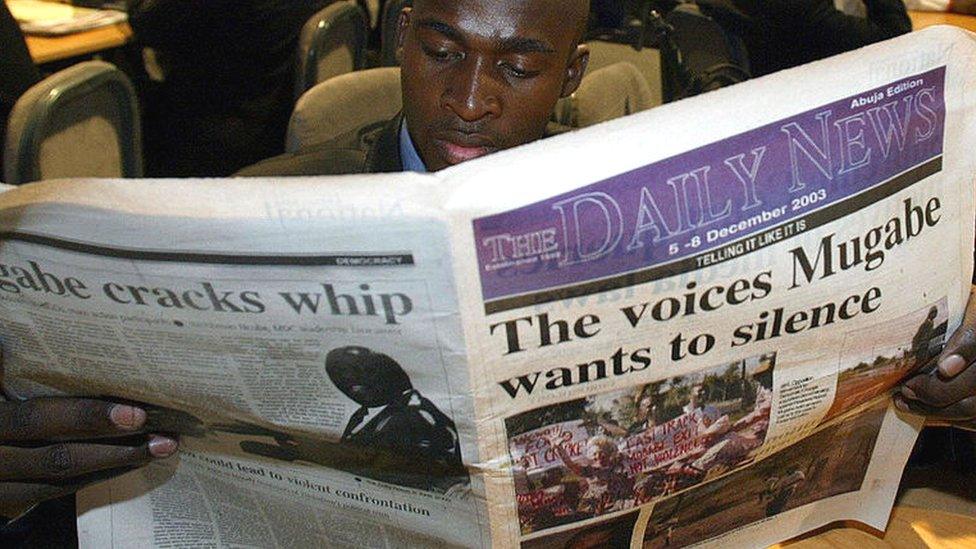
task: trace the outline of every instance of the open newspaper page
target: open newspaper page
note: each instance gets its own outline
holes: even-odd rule
[[[315,547],[682,545],[703,542],[765,545],[843,517],[882,527],[918,425],[888,410],[890,389],[933,357],[960,319],[972,272],[975,44],[963,32],[937,29],[428,175],[405,174],[303,179],[164,181],[53,181],[0,193],[0,329],[8,378],[25,395],[51,390],[148,402],[151,428],[183,435],[180,456],[83,491],[79,496],[79,537],[82,547],[214,546]]]
[[[974,48],[971,36],[945,29],[926,32],[513,151],[494,171],[470,164],[450,173],[457,186],[455,244],[461,300],[482,433],[482,450],[497,468],[486,478],[493,544],[524,547],[679,546],[709,541],[721,546],[764,546],[838,519],[856,519],[883,530],[918,424],[889,412],[890,392],[902,379],[929,363],[958,324],[968,295],[973,237]]]
[[[0,260],[0,320],[8,378],[28,379],[73,394],[120,397],[151,404],[149,424],[153,429],[182,434],[180,458],[149,466],[80,495],[80,543],[85,547],[194,546],[376,546],[487,545],[484,505],[477,479],[470,476],[465,465],[479,462],[445,223],[439,221],[430,179],[398,177],[330,181],[331,193],[321,193],[321,183],[306,180],[286,183],[212,181],[56,181],[4,192],[0,220],[5,235]]]

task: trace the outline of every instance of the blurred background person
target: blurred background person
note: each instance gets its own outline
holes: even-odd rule
[[[817,60],[910,32],[912,25],[902,0],[864,0],[866,18],[850,15],[837,9],[833,0],[698,0],[698,4],[724,27],[742,38],[748,52],[752,75],[756,77]]]
[[[283,152],[286,128],[293,102],[298,35],[306,20],[333,0],[134,0],[130,8],[130,22],[138,44],[153,51],[161,73],[146,94],[144,119],[146,170],[147,176],[226,176],[246,165]]]
[[[7,120],[10,112],[19,97],[31,86],[41,80],[41,74],[33,62],[28,50],[23,36],[17,23],[4,2],[0,1],[0,144],[5,143]],[[3,178],[3,155],[0,153],[0,182]]]

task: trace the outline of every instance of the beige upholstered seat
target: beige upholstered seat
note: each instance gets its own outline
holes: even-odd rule
[[[365,66],[369,22],[367,14],[353,0],[345,0],[331,4],[314,15],[303,26],[299,40],[299,56],[296,80],[296,98],[313,86],[330,78],[360,69]]]
[[[561,124],[573,127],[585,127],[651,108],[656,103],[646,80],[639,70],[629,62],[619,62],[587,73],[576,92],[570,96],[559,101],[554,112],[554,120]]]
[[[113,65],[98,61],[90,61],[75,65],[52,75],[30,88],[16,103],[10,115],[4,151],[4,181],[11,184],[20,184],[38,180],[65,177],[142,177],[141,129],[135,92],[127,77]]]
[[[297,152],[330,140],[341,134],[373,122],[392,118],[401,108],[400,69],[395,66],[365,70],[341,75],[319,84],[307,91],[297,102],[289,123],[286,141],[286,152]]]
[[[650,87],[655,106],[663,104],[662,73],[662,65],[661,54],[659,50],[651,47],[646,47],[636,51],[632,45],[598,40],[591,40],[586,43],[590,52],[589,60],[586,74],[592,73],[604,67],[620,62],[628,62],[638,68]]]

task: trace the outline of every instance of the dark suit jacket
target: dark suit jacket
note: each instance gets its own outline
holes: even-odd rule
[[[335,0],[133,0],[129,16],[137,44],[155,49],[166,72],[165,82],[146,85],[144,120],[146,168],[148,176],[225,176],[262,159],[282,153],[288,119],[294,103],[295,63],[301,27],[314,13]]]
[[[4,142],[7,117],[19,97],[30,87],[41,79],[41,74],[34,64],[18,25],[4,2],[0,1],[0,149]],[[0,152],[0,181],[3,177],[3,156]]]
[[[328,142],[299,153],[290,153],[271,158],[246,168],[238,173],[239,176],[278,176],[333,175],[365,173],[398,172],[404,170],[399,150],[399,132],[402,116],[398,115],[391,120],[374,123],[343,134]]]
[[[867,18],[848,15],[836,9],[833,0],[699,0],[706,12],[742,38],[749,53],[751,70],[755,77],[799,65],[858,48],[911,31],[911,23],[902,0],[865,0]]]

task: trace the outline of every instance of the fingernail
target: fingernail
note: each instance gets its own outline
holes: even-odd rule
[[[900,410],[905,412],[909,412],[910,410],[906,402],[901,399],[896,397],[894,400],[895,407]]]
[[[957,354],[953,354],[941,359],[939,363],[938,368],[941,374],[946,377],[953,377],[959,374],[966,366],[966,362],[964,358]]]
[[[150,438],[148,445],[150,454],[156,458],[163,458],[168,457],[175,453],[178,447],[178,443],[173,439],[155,435]]]
[[[110,412],[110,419],[115,425],[123,429],[134,430],[143,426],[146,420],[146,412],[142,409],[131,406],[118,404],[114,406]]]
[[[901,392],[907,399],[917,400],[917,396],[911,388],[907,386],[902,386]]]

